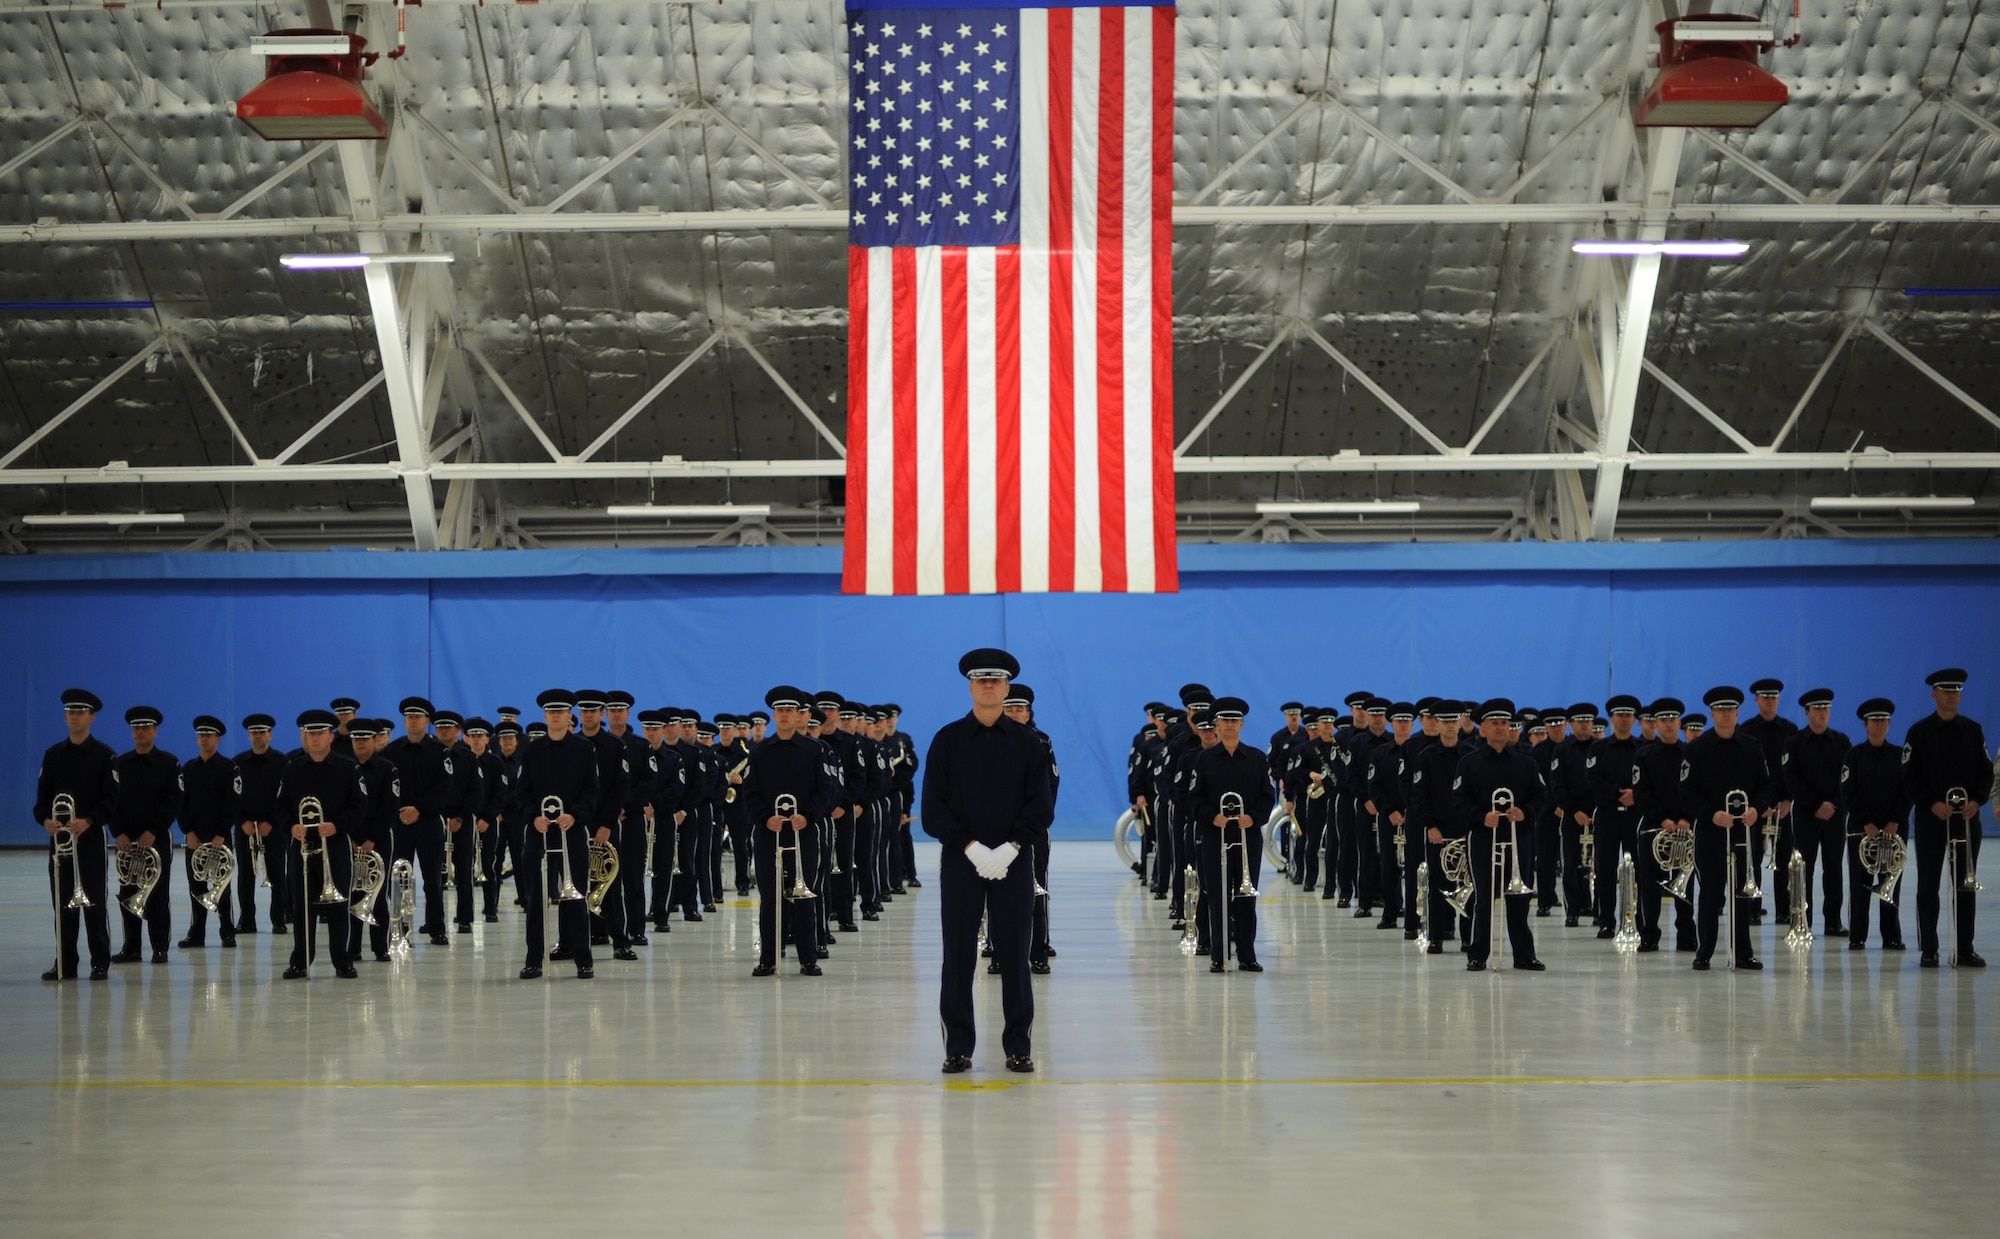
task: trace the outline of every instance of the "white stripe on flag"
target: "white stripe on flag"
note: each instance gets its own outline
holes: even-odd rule
[[[1049,578],[1049,438],[1048,415],[1049,371],[1049,156],[1047,134],[1049,124],[1048,25],[1047,10],[1021,9],[1020,89],[1021,105],[1021,257],[1019,326],[1020,338],[1020,589],[1025,592],[1047,591]]]
[[[1132,9],[1125,14],[1124,277],[1122,294],[1124,379],[1123,438],[1124,474],[1123,518],[1128,591],[1147,592],[1155,589],[1152,443],[1153,367],[1152,341],[1153,293],[1152,149],[1153,20],[1149,9]]]
[[[1072,250],[1073,327],[1074,591],[1102,590],[1102,564],[1098,447],[1098,291],[1101,273],[1097,232],[1099,223],[1099,100],[1101,9],[1081,8],[1074,10],[1074,41],[1071,58]]]
[[[894,550],[896,531],[894,480],[895,435],[894,420],[894,342],[893,249],[885,246],[868,249],[868,359],[866,427],[867,431],[867,558],[866,589],[869,594],[892,594],[894,587]]]
[[[916,593],[934,595],[944,593],[944,538],[945,528],[944,453],[945,415],[943,389],[944,375],[942,249],[934,245],[915,249],[916,289],[916,444]]]
[[[967,463],[969,568],[967,586],[972,593],[991,593],[996,590],[997,450],[996,369],[997,292],[996,249],[976,246],[968,251],[966,270],[967,296]]]

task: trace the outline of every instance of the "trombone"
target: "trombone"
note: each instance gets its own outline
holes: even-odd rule
[[[1725,794],[1724,810],[1730,818],[1726,886],[1728,891],[1727,910],[1727,931],[1729,935],[1731,969],[1736,967],[1738,941],[1736,933],[1740,899],[1758,897],[1759,891],[1753,880],[1754,868],[1750,852],[1748,827],[1744,820],[1750,808],[1748,794],[1741,790],[1731,790]],[[1742,851],[1743,869],[1738,869],[1738,846]],[[1737,841],[1737,826],[1743,826],[1741,845]],[[1741,887],[1738,883],[1739,871],[1743,876]]]
[[[1488,931],[1488,967],[1500,956],[1499,909],[1507,896],[1517,893],[1513,888],[1520,885],[1525,893],[1525,884],[1520,882],[1517,864],[1510,863],[1509,858],[1515,853],[1517,841],[1513,836],[1513,823],[1508,814],[1515,806],[1515,798],[1511,789],[1503,787],[1494,789],[1490,798],[1490,811],[1500,815],[1500,820],[1508,825],[1509,837],[1503,840],[1496,823],[1491,845],[1491,897],[1487,903]]]
[[[1231,844],[1225,843],[1223,851],[1224,867],[1222,873],[1222,884],[1227,888],[1227,852],[1232,849],[1241,852],[1239,882],[1231,893],[1233,898],[1255,898],[1260,893],[1250,880],[1247,851],[1247,828],[1241,825],[1240,820],[1244,813],[1244,804],[1242,795],[1230,791],[1221,797],[1221,810],[1224,815],[1237,822],[1238,842]]]
[[[63,906],[70,909],[80,909],[94,906],[94,902],[82,888],[77,863],[76,837],[69,825],[74,820],[75,802],[70,793],[57,793],[51,801],[51,817],[61,825],[53,842],[56,880],[60,882],[61,865],[66,859],[70,866],[72,894]]]
[[[316,856],[321,860],[322,886],[316,902],[323,905],[345,903],[348,899],[332,884],[325,840],[320,834],[318,828],[325,823],[323,805],[317,797],[306,796],[299,801],[296,824],[306,828],[305,837],[300,841],[301,863],[301,892],[303,897],[308,884],[309,861]]]
[[[1420,928],[1415,942],[1419,950],[1427,950],[1430,943],[1431,916],[1428,904],[1429,890],[1429,864],[1427,860],[1419,862],[1416,868],[1415,889],[1415,905],[1418,910]]]
[[[560,797],[550,795],[541,800],[538,814],[548,822],[550,829],[543,831],[545,896],[543,918],[545,962],[543,975],[547,979],[553,980],[553,952],[556,946],[556,928],[548,924],[547,908],[559,908],[562,902],[585,898],[575,887],[570,877],[565,836],[558,823],[564,807]],[[562,854],[560,887],[556,881],[557,871],[555,855],[559,850]],[[555,838],[549,837],[552,830]]]
[[[1954,787],[1947,790],[1945,798],[1949,813],[1946,823],[1946,858],[1950,897],[1949,929],[1951,936],[1950,961],[1953,967],[1958,967],[1957,932],[1958,906],[1961,893],[1969,894],[1984,889],[1976,874],[1976,865],[1971,848],[1970,822],[1973,814],[1968,813],[1969,797],[1964,787]]]
[[[790,823],[790,818],[797,815],[797,801],[795,796],[788,793],[778,795],[774,801],[774,815],[783,820],[775,849],[777,873],[775,885],[782,890],[785,903],[816,899],[816,893],[807,886],[804,878],[798,828]],[[787,888],[783,883],[786,852],[792,853],[793,884]],[[791,847],[784,846],[782,831],[787,828],[791,829],[793,842]],[[781,926],[779,948],[775,955],[782,958],[782,930]],[[802,953],[806,944],[798,943]]]
[[[1815,939],[1810,927],[1811,916],[1808,901],[1807,880],[1803,853],[1795,847],[1787,863],[1790,926],[1784,937],[1786,945],[1796,951],[1808,948]]]
[[[390,869],[393,892],[389,941],[391,954],[399,958],[407,958],[411,952],[411,942],[415,918],[415,869],[406,857],[394,861]]]

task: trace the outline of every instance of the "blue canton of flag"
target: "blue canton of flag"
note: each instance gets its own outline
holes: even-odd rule
[[[871,9],[850,12],[849,51],[851,99],[849,166],[850,243],[855,246],[999,246],[1019,243],[1019,13],[1004,9]]]

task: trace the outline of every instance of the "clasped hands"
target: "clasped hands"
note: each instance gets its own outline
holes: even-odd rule
[[[982,877],[989,881],[997,881],[1005,877],[1012,862],[1019,855],[1019,848],[1012,842],[1004,843],[996,848],[990,848],[976,840],[966,845],[965,854]]]

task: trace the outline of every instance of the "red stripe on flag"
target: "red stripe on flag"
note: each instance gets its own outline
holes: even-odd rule
[[[964,247],[943,248],[941,269],[943,370],[944,556],[943,587],[946,593],[959,594],[969,592],[969,558],[967,445],[968,425],[968,330],[978,329],[967,321],[967,259]]]
[[[892,260],[894,360],[892,385],[894,426],[894,546],[893,593],[902,594],[916,593],[917,528],[920,517],[917,498],[917,369],[919,362],[916,348],[918,299],[915,250],[901,246],[894,251]]]
[[[1127,588],[1126,571],[1123,435],[1125,367],[1123,350],[1125,217],[1124,213],[1125,73],[1125,8],[1114,7],[1101,9],[1099,55],[1098,187],[1097,410],[1098,510],[1102,590],[1120,592]]]
[[[867,591],[867,467],[868,281],[868,250],[850,246],[848,411],[846,429],[847,442],[842,592],[859,594]]]
[[[1178,591],[1175,533],[1175,481],[1173,454],[1172,230],[1171,207],[1172,198],[1175,11],[1170,5],[1154,8],[1152,117],[1146,119],[1154,138],[1152,155],[1153,275],[1152,303],[1153,415],[1153,534],[1155,545],[1155,590],[1162,592]]]
[[[996,381],[996,560],[995,587],[1002,592],[1018,592],[1021,585],[1021,429],[1020,250],[1017,245],[998,248],[995,261],[996,296],[995,349]]]
[[[1072,63],[1073,11],[1053,8],[1048,13],[1049,139],[1049,316],[1049,507],[1048,590],[1069,591],[1074,588],[1075,518],[1073,235],[1072,180]]]

